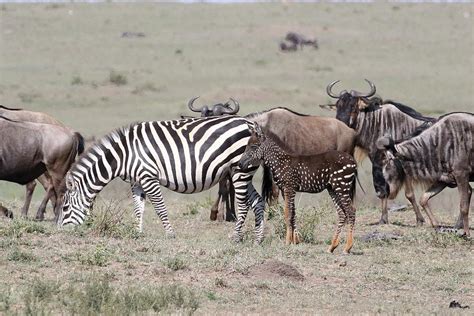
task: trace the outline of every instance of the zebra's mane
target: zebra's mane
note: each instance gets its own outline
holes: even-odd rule
[[[274,110],[279,110],[277,109],[285,110],[295,115],[300,116],[310,116],[306,114],[299,113],[295,111],[285,107],[276,107],[270,109],[258,112],[250,113],[244,116],[244,118],[251,119],[264,114],[270,112]]]
[[[105,135],[99,139],[92,145],[84,151],[70,168],[71,171],[77,171],[77,165],[81,162],[81,158],[86,157],[91,153],[103,151],[107,150],[107,147],[113,146],[113,144],[118,142],[126,133],[130,131],[131,128],[140,122],[135,122],[128,125],[120,127]]]
[[[1,105],[0,104],[0,108],[3,109],[4,109],[12,111],[20,111],[24,109],[19,108],[11,108]]]

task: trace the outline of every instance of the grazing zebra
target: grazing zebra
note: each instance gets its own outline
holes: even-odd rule
[[[106,136],[82,155],[73,166],[66,177],[66,185],[60,225],[81,224],[89,211],[97,194],[114,178],[119,177],[132,183],[132,193],[138,225],[141,231],[145,196],[148,196],[168,235],[174,236],[173,230],[169,222],[167,212],[161,192],[161,186],[180,193],[194,193],[209,189],[230,173],[234,185],[239,209],[233,238],[237,241],[242,240],[242,228],[249,206],[255,211],[255,230],[257,243],[263,240],[263,201],[254,188],[251,181],[258,166],[244,171],[238,167],[238,163],[251,135],[249,128],[253,123],[245,119],[234,116],[222,116],[206,118],[192,118],[179,120],[142,122],[118,129]]]
[[[345,223],[349,223],[348,235],[344,252],[348,254],[353,244],[353,232],[355,220],[355,209],[352,204],[355,192],[355,183],[357,172],[355,160],[350,154],[338,151],[331,151],[321,154],[309,156],[291,156],[283,150],[287,146],[270,133],[265,136],[258,126],[253,131],[247,147],[240,161],[240,167],[244,169],[259,165],[261,161],[272,170],[275,181],[284,194],[285,200],[285,220],[287,229],[286,240],[287,244],[300,242],[295,226],[295,205],[294,201],[296,192],[318,193],[327,189],[336,207],[339,219],[335,233],[328,251],[332,253],[339,243],[339,235]]]

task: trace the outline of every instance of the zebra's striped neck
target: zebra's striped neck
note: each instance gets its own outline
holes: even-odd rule
[[[122,128],[113,132],[105,137],[86,151],[71,169],[70,174],[73,178],[79,192],[83,196],[86,207],[90,206],[98,193],[111,181],[118,176],[123,177],[126,172],[127,153],[127,149],[130,145],[129,128]]]

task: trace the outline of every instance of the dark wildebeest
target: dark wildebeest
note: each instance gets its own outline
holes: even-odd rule
[[[272,171],[275,181],[284,194],[285,202],[286,244],[296,244],[300,242],[299,236],[296,230],[296,214],[294,201],[296,192],[318,193],[327,189],[336,207],[338,215],[338,223],[335,233],[328,251],[332,253],[339,243],[339,236],[342,228],[346,222],[349,224],[348,235],[344,252],[348,254],[353,244],[353,231],[355,220],[355,209],[352,204],[355,192],[355,182],[357,174],[357,166],[353,156],[345,152],[331,151],[316,155],[294,156],[288,154],[285,150],[288,146],[269,132],[266,136],[257,125],[253,131],[248,144],[240,161],[240,167],[244,170],[253,166],[258,166],[261,162]]]
[[[300,34],[293,32],[289,32],[288,34],[287,32],[285,39],[293,44],[294,47],[300,46],[301,50],[305,44],[306,45],[312,46],[316,49],[318,49],[318,45],[317,40],[311,40]]]
[[[382,137],[377,142],[377,147],[384,150],[383,175],[390,188],[390,198],[395,197],[407,177],[422,183],[428,187],[420,200],[420,204],[426,212],[432,225],[437,229],[438,223],[428,204],[429,199],[436,195],[446,187],[458,187],[460,198],[460,213],[463,225],[464,235],[470,236],[468,216],[472,189],[469,182],[474,180],[474,113],[450,113],[439,118],[437,122],[417,136],[397,144],[389,137]]]
[[[331,150],[335,150],[348,153],[352,155],[354,151],[356,132],[342,122],[334,118],[305,115],[293,111],[286,108],[278,107],[266,111],[253,113],[246,115],[245,118],[256,123],[262,128],[264,133],[270,133],[276,137],[279,142],[286,144],[286,149],[289,154],[298,156],[309,155],[317,155]],[[273,183],[270,169],[264,166],[264,171],[262,187],[262,198],[272,204],[273,193]]]
[[[0,180],[3,180],[24,185],[33,181],[43,174],[47,171],[51,179],[53,188],[52,193],[56,202],[54,206],[55,215],[56,219],[58,215],[58,197],[60,184],[76,157],[78,152],[83,146],[83,139],[81,135],[77,133],[71,134],[68,129],[57,125],[28,122],[24,122],[14,121],[4,117],[0,116],[0,138],[2,141],[0,144]]]
[[[233,221],[236,219],[235,208],[235,191],[229,174],[226,178],[219,182],[218,198],[211,208],[210,221],[220,220]],[[232,98],[226,103],[218,103],[211,106],[204,105],[199,108],[194,108],[194,101],[200,97],[193,97],[188,103],[189,109],[194,112],[201,113],[201,117],[218,116],[226,114],[231,115],[237,114],[240,108],[239,103]],[[226,211],[224,214],[224,203]],[[232,108],[231,102],[234,104]]]
[[[49,115],[44,113],[31,111],[20,109],[16,109],[10,108],[0,105],[0,115],[14,121],[48,124],[59,126],[64,128],[69,132],[71,137],[76,137],[83,138],[80,134],[67,127],[62,123]],[[37,211],[36,219],[40,220],[44,219],[45,210],[48,201],[51,200],[52,204],[55,205],[55,196],[53,191],[54,189],[51,178],[47,172],[35,179],[42,184],[45,190],[46,194]],[[21,212],[22,216],[26,217],[36,185],[36,181],[34,180],[26,184],[26,193],[25,202]],[[81,139],[81,145],[78,149],[78,156],[84,151],[83,144],[85,142]]]
[[[373,182],[377,196],[382,200],[382,212],[380,223],[384,224],[388,223],[387,203],[389,192],[389,187],[383,178],[381,165],[382,155],[381,151],[377,149],[376,143],[377,139],[389,133],[395,140],[400,140],[424,129],[428,127],[436,121],[436,119],[424,116],[409,107],[393,101],[383,101],[379,98],[375,98],[369,99],[375,94],[376,89],[375,85],[366,79],[370,86],[371,90],[369,93],[362,93],[352,90],[348,92],[345,90],[336,95],[332,91],[333,86],[340,81],[335,81],[327,86],[327,92],[329,96],[337,99],[335,106],[337,111],[336,118],[342,121],[357,132],[356,144],[369,158],[372,164],[372,170]],[[405,195],[412,205],[416,216],[417,224],[421,225],[424,221],[416,201],[412,184],[409,178],[405,178]]]

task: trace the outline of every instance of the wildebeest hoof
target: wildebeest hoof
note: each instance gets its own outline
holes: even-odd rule
[[[381,218],[378,223],[380,225],[388,224],[388,222],[389,224],[388,219],[385,219]]]

